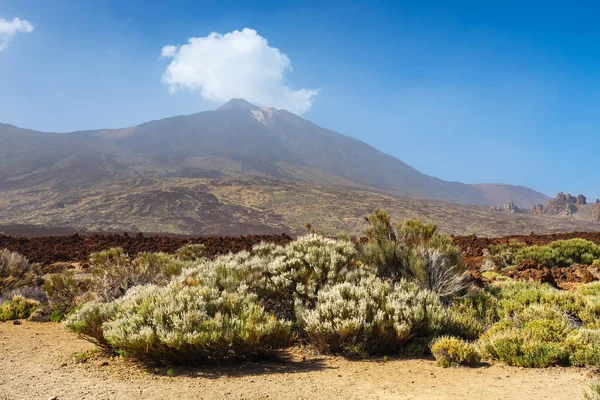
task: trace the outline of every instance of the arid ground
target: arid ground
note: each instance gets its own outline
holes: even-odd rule
[[[306,350],[294,349],[282,354],[282,359],[227,366],[175,369],[170,377],[164,369],[149,370],[122,359],[111,359],[96,355],[84,362],[76,362],[76,355],[94,348],[91,344],[66,331],[59,324],[27,322],[18,325],[9,322],[0,324],[0,400],[25,399],[29,400],[46,399],[68,400],[93,399],[281,399],[529,399],[580,399],[588,381],[586,370],[571,368],[527,369],[511,367],[502,364],[484,365],[477,368],[439,368],[432,359],[406,360],[394,359],[385,361],[381,358],[357,361],[336,357],[316,356]]]

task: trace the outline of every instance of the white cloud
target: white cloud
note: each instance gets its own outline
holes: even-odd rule
[[[0,18],[0,52],[7,48],[8,44],[14,36],[18,33],[29,33],[34,30],[34,26],[30,22],[26,20],[22,20],[18,18],[14,18],[11,22]]]
[[[285,109],[300,114],[307,111],[311,107],[314,97],[318,94],[318,90],[302,89],[294,90],[286,86],[283,79],[284,72],[293,70],[290,59],[276,48],[270,47],[266,39],[257,34],[255,30],[246,28],[241,31],[236,30],[223,35],[214,32],[207,36],[190,38],[187,44],[177,46],[169,45],[162,48],[161,57],[173,58],[162,77],[162,82],[167,85],[172,92],[179,90],[199,91],[203,98],[215,102],[225,102],[232,98],[243,98],[251,103]]]
[[[169,58],[174,56],[177,50],[177,46],[171,45],[166,45],[168,46],[164,46],[161,52],[161,58]]]

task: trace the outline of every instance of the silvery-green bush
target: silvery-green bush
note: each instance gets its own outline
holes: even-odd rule
[[[291,337],[291,323],[279,319],[263,310],[255,294],[248,292],[246,286],[240,286],[235,290],[224,290],[223,286],[181,282],[175,281],[164,287],[154,285],[138,286],[129,290],[126,295],[108,304],[90,303],[66,319],[65,326],[96,343],[117,349],[135,358],[166,363],[204,362],[247,358],[267,354],[290,343]]]
[[[158,284],[167,284],[172,277],[179,275],[184,268],[189,267],[194,264],[189,261],[183,261],[174,256],[164,253],[140,253],[133,259],[121,248],[111,249],[91,254],[89,262],[90,268],[92,289],[101,301],[110,301],[122,296],[131,287],[153,283]]]
[[[439,331],[447,319],[446,313],[436,294],[430,291],[421,290],[417,285],[403,280],[394,284],[373,277],[360,280],[358,283],[345,282],[332,285],[319,291],[315,308],[298,309],[300,323],[312,344],[324,352],[365,355],[364,354],[397,352],[413,338],[430,336]]]
[[[3,248],[0,252],[0,295],[14,289],[33,286],[38,286],[41,282],[40,273],[36,265],[30,263],[28,259],[19,253],[13,252]]]
[[[256,294],[266,308],[281,317],[291,320],[295,319],[295,303],[301,303],[310,306],[314,305],[318,293],[324,286],[344,282],[354,282],[363,277],[371,275],[374,271],[356,260],[357,249],[351,241],[327,238],[316,234],[309,234],[295,240],[285,247],[262,243],[254,247],[252,252],[243,252],[222,256],[213,261],[185,270],[178,280],[203,283],[213,279],[225,287],[233,289],[242,284],[246,285],[250,291]]]

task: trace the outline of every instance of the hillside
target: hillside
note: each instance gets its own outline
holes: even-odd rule
[[[470,185],[454,182],[448,182],[423,174],[399,160],[355,139],[324,129],[290,112],[268,108],[260,108],[240,99],[234,99],[216,110],[158,120],[123,129],[86,131],[63,134],[52,134],[20,129],[9,125],[0,125],[0,141],[3,145],[0,154],[4,160],[0,167],[0,187],[19,187],[26,188],[43,180],[71,181],[75,184],[93,184],[114,178],[155,177],[213,178],[259,176],[305,183],[326,184],[338,184],[362,188],[389,190],[408,196],[468,204],[500,205],[511,199],[522,207],[530,207],[548,199],[545,195],[526,188],[504,185]]]
[[[43,133],[0,123],[0,225],[6,231],[22,226],[93,231],[136,231],[185,234],[233,234],[299,232],[307,221],[331,233],[343,230],[357,234],[362,228],[362,216],[377,207],[387,208],[395,217],[420,217],[437,221],[446,232],[458,234],[474,233],[491,235],[600,229],[599,225],[583,220],[558,219],[551,215],[507,215],[489,210],[489,205],[502,205],[509,199],[524,209],[548,201],[547,196],[525,187],[497,184],[471,185],[445,181],[423,174],[399,160],[357,140],[320,127],[287,111],[255,106],[241,99],[234,99],[215,110],[157,120],[126,128],[63,133]]]

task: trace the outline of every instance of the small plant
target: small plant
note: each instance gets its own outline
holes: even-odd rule
[[[176,375],[176,371],[175,368],[171,367],[167,367],[169,368],[166,368],[165,372],[168,377],[174,377]]]
[[[37,286],[41,284],[40,272],[36,266],[30,263],[27,258],[15,252],[11,252],[3,248],[0,252],[0,294],[13,289],[30,286]]]
[[[64,318],[65,314],[61,311],[57,309],[58,310],[53,310],[50,314],[49,318],[51,322],[61,322]]]
[[[176,251],[175,256],[179,261],[194,262],[204,261],[206,260],[205,256],[206,246],[202,244],[189,244],[180,248]]]
[[[592,262],[592,266],[596,267],[600,267],[600,259],[597,259]]]
[[[504,244],[494,245],[489,246],[484,252],[486,256],[483,269],[492,269],[497,268],[501,269],[515,265],[515,257],[521,250],[525,248],[524,244],[517,242]]]
[[[123,296],[128,289],[134,286],[143,285],[151,283],[165,285],[170,278],[179,274],[189,264],[165,253],[140,253],[134,260],[120,248],[114,248],[90,255],[90,271],[92,275],[92,289],[102,301],[110,301]],[[195,257],[192,253],[199,251],[196,247],[183,249],[180,257]]]
[[[459,338],[447,336],[443,336],[434,340],[431,345],[431,351],[440,366],[446,368],[452,366],[466,365],[473,366],[480,362],[480,356],[474,346],[470,343]]]
[[[73,271],[65,271],[61,273],[52,275],[45,282],[44,287],[51,307],[53,311],[50,318],[54,321],[58,318],[57,323],[60,319],[78,305],[78,298],[83,294],[85,283],[81,283],[76,279]]]
[[[0,321],[4,321],[20,319],[25,319],[29,317],[39,306],[39,302],[30,299],[26,299],[20,296],[14,296],[12,299],[0,305]]]
[[[586,400],[600,400],[600,381],[596,380],[596,381],[589,384],[588,391],[584,392],[583,398]]]
[[[95,348],[84,352],[76,354],[75,357],[75,361],[78,363],[85,363],[95,356],[97,354],[98,350]]]

